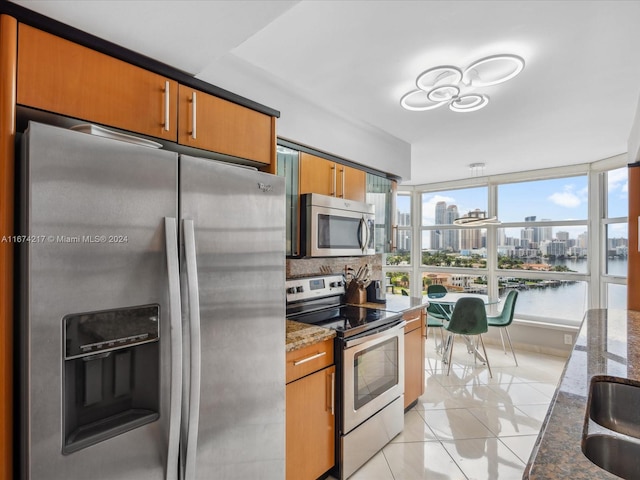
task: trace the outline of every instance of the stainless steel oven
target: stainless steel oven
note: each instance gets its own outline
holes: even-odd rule
[[[341,479],[347,478],[390,441],[394,437],[404,429],[404,327],[406,322],[399,320],[391,324],[372,331],[366,331],[354,337],[341,339],[337,342],[342,346],[341,364],[340,368],[342,393],[340,436],[340,454],[341,462],[339,475]]]
[[[352,256],[375,255],[375,210],[373,205],[345,199],[310,193],[301,196],[301,241],[302,255],[309,257]]]
[[[338,398],[336,433],[336,466],[334,474],[341,480],[346,479],[371,458],[404,428],[404,327],[406,323],[402,320],[401,313],[344,304],[345,282],[341,275],[296,279],[287,281],[287,318],[336,330],[334,349],[336,354]]]

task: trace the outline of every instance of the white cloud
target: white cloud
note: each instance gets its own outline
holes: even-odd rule
[[[608,186],[608,191],[612,192],[619,189],[622,191],[627,191],[628,183],[628,175],[627,168],[622,168],[620,169],[612,170],[608,172],[607,176]]]
[[[548,200],[559,206],[569,208],[574,208],[580,206],[583,200],[586,200],[586,190],[582,190],[576,193],[574,185],[565,185],[563,191],[554,193],[549,196]]]

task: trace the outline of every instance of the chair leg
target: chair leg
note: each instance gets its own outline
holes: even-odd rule
[[[518,366],[518,362],[517,361],[515,352],[513,348],[508,329],[508,327],[505,327],[505,330],[507,335],[508,343],[509,343],[516,366]]]
[[[449,342],[449,337],[451,340],[449,347],[449,356],[448,363],[447,376],[449,376],[451,367],[452,355],[454,344],[454,339],[455,339],[454,335],[450,333],[447,342]]]
[[[506,350],[505,346],[504,339],[501,328],[498,329],[501,338],[501,342],[503,347],[503,351],[505,354],[506,356]]]
[[[485,346],[481,335],[479,335],[481,345],[482,345],[484,356],[490,375],[491,378],[493,378],[489,360],[487,355]]]
[[[444,328],[442,327],[432,327],[432,329],[436,329],[440,331],[441,342],[438,346],[435,334],[434,332],[434,342],[436,353],[443,352],[444,354],[445,343],[444,334],[443,332]]]

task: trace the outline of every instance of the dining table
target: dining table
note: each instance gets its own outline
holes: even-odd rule
[[[446,325],[451,318],[455,305],[460,298],[478,298],[482,300],[486,306],[493,304],[499,303],[500,299],[491,299],[488,295],[484,294],[457,292],[451,292],[441,293],[435,293],[427,294],[429,304],[434,306],[443,316],[443,323]],[[475,358],[485,364],[486,360],[480,353],[469,336],[461,335],[467,345],[467,352],[475,355]],[[445,344],[442,349],[442,359],[443,363],[448,363],[448,354],[454,336],[449,335],[445,341]]]

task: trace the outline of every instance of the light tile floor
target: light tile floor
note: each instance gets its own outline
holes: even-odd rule
[[[425,379],[425,392],[416,406],[406,413],[404,431],[353,475],[350,480],[415,480],[432,479],[517,480],[521,477],[565,364],[566,358],[516,350],[519,366],[515,366],[511,353],[505,354],[500,346],[486,345],[493,373],[491,379],[485,365],[474,363],[473,356],[468,354],[461,340],[456,340],[451,371],[448,377],[430,336],[426,344]]]

